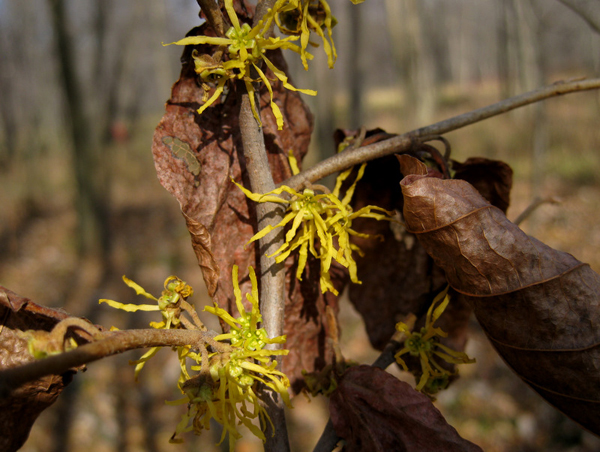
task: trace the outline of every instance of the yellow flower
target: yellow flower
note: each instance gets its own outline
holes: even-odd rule
[[[182,310],[188,311],[194,320],[197,318],[194,308],[184,300],[193,294],[193,289],[183,281],[175,276],[169,276],[164,283],[164,290],[158,299],[144,290],[141,286],[123,275],[123,280],[127,285],[135,290],[137,294],[152,300],[156,301],[156,304],[124,304],[113,300],[103,299],[99,300],[99,303],[105,303],[114,308],[123,310],[128,312],[145,311],[160,311],[164,320],[160,322],[150,322],[150,327],[158,329],[173,329],[182,328],[181,321]],[[194,357],[199,361],[200,357],[190,352],[190,347],[177,347],[181,365],[181,369],[180,384],[189,377],[185,364],[186,356]],[[135,376],[136,380],[145,363],[155,355],[161,347],[151,347],[140,359],[130,362],[130,364],[135,364]],[[196,325],[196,327],[201,327],[201,325]]]
[[[290,84],[284,72],[276,67],[265,55],[265,51],[279,48],[283,50],[288,49],[297,53],[302,54],[301,48],[291,42],[299,38],[293,36],[285,38],[273,37],[265,38],[278,9],[288,0],[278,0],[274,7],[270,10],[256,26],[252,28],[246,23],[241,25],[233,7],[233,0],[225,0],[224,4],[232,26],[226,33],[226,37],[191,36],[170,44],[183,45],[197,45],[204,44],[220,46],[227,49],[229,60],[223,62],[215,61],[215,67],[206,67],[206,57],[202,61],[202,56],[194,55],[195,70],[205,82],[212,76],[217,82],[217,89],[211,98],[207,100],[197,113],[201,113],[219,97],[227,80],[236,77],[244,82],[248,92],[253,112],[257,122],[261,125],[260,117],[255,104],[255,94],[251,72],[252,67],[269,90],[271,101],[270,105],[277,122],[278,130],[283,128],[283,117],[279,108],[273,101],[273,93],[270,81],[257,63],[262,60],[281,82],[286,89],[312,95],[317,95],[314,90],[297,89]],[[304,57],[311,59],[312,55],[308,54]]]
[[[205,310],[218,316],[231,326],[230,333],[206,337],[201,344],[173,347],[177,352],[181,370],[178,385],[185,397],[177,401],[167,403],[172,405],[187,404],[188,408],[175,430],[170,442],[176,443],[183,442],[179,437],[182,433],[193,431],[199,435],[203,429],[209,430],[211,418],[224,426],[221,443],[228,434],[230,439],[230,452],[234,451],[235,443],[241,436],[237,431],[238,425],[243,424],[255,435],[265,441],[264,433],[252,422],[257,419],[264,423],[272,421],[259,401],[259,391],[266,387],[280,394],[287,406],[291,408],[288,390],[290,383],[286,375],[277,370],[277,362],[274,357],[288,354],[289,350],[268,350],[263,348],[268,344],[280,344],[285,342],[286,336],[270,338],[260,324],[262,317],[260,313],[256,274],[250,266],[251,292],[245,296],[251,304],[251,311],[246,311],[242,302],[242,296],[238,281],[238,269],[235,265],[232,272],[237,307],[240,314],[236,319],[220,307],[207,307]],[[152,322],[151,327],[165,329],[174,328],[205,329],[194,308],[184,300],[193,294],[192,288],[177,277],[171,276],[165,282],[161,297],[157,299],[134,282],[124,277],[124,281],[138,293],[156,302],[156,304],[125,304],[110,300],[99,300],[115,308],[131,312],[140,311],[160,311],[163,316],[163,322]],[[140,359],[136,361],[136,377],[146,361],[154,355],[160,347],[154,347]],[[187,368],[187,360],[193,360],[190,369],[199,373],[191,377]],[[187,311],[193,322],[180,314]]]
[[[440,337],[447,337],[446,333],[438,327],[433,327],[435,323],[445,310],[450,300],[447,288],[436,296],[426,315],[426,325],[418,332],[412,332],[408,326],[401,322],[396,325],[396,329],[406,334],[406,338],[404,342],[404,347],[395,354],[395,358],[405,371],[410,370],[401,356],[407,354],[419,358],[421,369],[413,372],[419,380],[416,389],[427,394],[434,394],[448,385],[449,377],[455,374],[446,369],[436,362],[436,358],[440,358],[448,363],[454,364],[469,363],[475,363],[474,359],[469,358],[465,353],[456,351],[438,342]]]
[[[336,25],[337,21],[331,13],[331,9],[325,0],[291,0],[278,11],[275,16],[275,21],[282,33],[290,35],[300,35],[301,49],[301,57],[304,68],[308,71],[308,65],[307,61],[309,54],[306,50],[309,43],[316,46],[316,44],[310,43],[309,40],[311,31],[317,33],[323,42],[324,50],[327,55],[329,68],[333,68],[335,62],[337,58],[337,54],[332,37],[332,28]],[[325,35],[324,30],[327,32],[327,38]]]
[[[234,264],[232,272],[232,278],[234,286],[234,294],[238,311],[241,315],[237,318],[234,318],[225,310],[215,305],[214,307],[206,306],[204,310],[218,316],[231,327],[230,333],[218,335],[214,340],[229,340],[232,346],[237,347],[241,347],[248,350],[261,350],[267,344],[284,343],[287,336],[281,336],[272,339],[268,338],[267,331],[263,328],[259,328],[258,324],[262,322],[262,315],[260,314],[256,274],[252,267],[249,268],[249,274],[252,285],[252,292],[246,295],[247,300],[251,303],[252,307],[251,311],[247,312],[242,303],[242,297],[238,282],[238,267]]]
[[[285,236],[285,243],[270,256],[276,256],[276,262],[281,263],[294,251],[298,249],[299,258],[296,278],[301,280],[309,252],[321,261],[320,284],[322,292],[330,291],[337,295],[338,293],[332,283],[329,272],[333,260],[348,268],[352,282],[359,283],[356,263],[352,255],[353,250],[360,253],[359,247],[350,243],[350,235],[368,238],[369,235],[360,233],[352,229],[352,221],[359,217],[380,220],[392,220],[393,213],[376,206],[367,206],[354,213],[350,204],[357,183],[363,176],[366,164],[360,166],[356,179],[346,192],[343,200],[339,199],[342,184],[352,172],[352,168],[339,175],[333,192],[329,193],[325,187],[317,186],[305,189],[300,193],[289,187],[283,186],[262,195],[253,193],[233,181],[244,193],[247,197],[256,202],[273,202],[286,205],[287,209],[283,219],[275,226],[267,226],[252,237],[250,243],[265,236],[274,229],[292,224]],[[283,193],[290,194],[289,198],[280,197]],[[319,189],[322,193],[318,194],[314,191]],[[315,243],[318,238],[318,251]]]
[[[287,355],[289,350],[264,350],[264,346],[269,343],[285,343],[285,336],[269,339],[264,329],[257,327],[262,318],[258,305],[257,281],[254,271],[250,266],[250,278],[252,282],[252,292],[245,296],[252,305],[250,313],[244,309],[238,282],[238,269],[235,265],[232,272],[236,302],[240,316],[234,319],[227,311],[217,307],[208,307],[204,310],[217,315],[231,326],[232,332],[214,337],[219,341],[230,340],[232,351],[224,353],[213,353],[209,355],[208,371],[203,371],[204,367],[192,366],[192,370],[201,370],[200,374],[186,381],[182,386],[185,396],[179,403],[188,403],[188,410],[177,426],[171,442],[182,442],[177,436],[192,429],[196,434],[200,434],[202,430],[210,428],[210,418],[224,426],[219,445],[229,435],[230,451],[234,451],[236,442],[241,436],[237,431],[237,426],[242,423],[256,436],[265,441],[264,433],[252,422],[257,418],[264,422],[271,422],[267,413],[261,404],[257,392],[260,383],[280,394],[287,406],[291,407],[288,390],[290,384],[288,378],[281,372],[276,369],[277,362],[271,358],[277,355]]]

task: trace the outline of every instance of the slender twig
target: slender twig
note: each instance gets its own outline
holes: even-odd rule
[[[47,375],[60,375],[72,369],[106,357],[127,351],[140,348],[166,346],[182,346],[200,344],[210,342],[211,346],[216,342],[212,340],[214,333],[196,330],[183,330],[140,329],[110,332],[103,332],[98,334],[99,339],[66,352],[35,361],[21,366],[7,369],[0,372],[0,399],[13,389],[27,382],[35,380]],[[224,344],[220,344],[224,352],[228,346]]]
[[[559,199],[554,197],[542,198],[536,197],[532,202],[513,222],[515,225],[519,225],[530,216],[536,210],[543,204],[556,204],[561,203]]]
[[[497,103],[456,116],[445,120],[395,137],[353,150],[344,151],[320,162],[309,169],[305,170],[281,183],[280,185],[286,185],[296,190],[300,189],[307,183],[319,180],[327,176],[361,163],[391,154],[409,150],[413,145],[415,141],[434,136],[438,136],[504,113],[520,107],[565,94],[582,91],[600,89],[600,78],[560,82],[501,101]]]
[[[274,258],[266,256],[275,252],[283,243],[283,230],[274,235],[259,240],[261,312],[263,317],[263,326],[270,338],[282,335],[284,328],[284,313],[285,303],[284,292],[285,276],[283,263],[277,264]],[[254,117],[249,96],[243,83],[239,83],[240,101],[240,129],[246,166],[252,191],[259,193],[265,193],[275,188],[265,146],[263,130]],[[265,388],[261,396],[274,427],[267,421],[263,427],[266,436],[265,451],[276,452],[285,452],[290,450],[283,401],[278,393]],[[270,203],[261,203],[256,206],[258,223],[257,228],[261,230],[268,225],[276,225],[282,218],[283,210],[280,206]],[[253,24],[257,24],[268,10],[273,7],[274,0],[261,0],[257,5]],[[255,104],[260,105],[258,97],[259,87],[255,89]],[[280,348],[277,344],[274,348]]]

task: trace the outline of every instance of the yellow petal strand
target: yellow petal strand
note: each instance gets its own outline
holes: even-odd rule
[[[278,130],[282,130],[284,122],[282,113],[277,105],[273,100],[273,91],[270,82],[267,78],[264,73],[257,65],[253,64],[254,67],[259,75],[259,76],[267,88],[269,92],[270,96],[270,106],[276,119],[277,126]]]
[[[366,163],[363,163],[360,167],[357,176],[355,180],[348,190],[346,192],[344,197],[341,204],[348,205],[354,193],[357,184],[359,180],[363,177],[366,166]]]
[[[268,225],[252,237],[247,244],[260,239],[276,228],[285,226],[290,220],[296,216],[296,212],[289,212],[276,226]],[[278,254],[277,252],[272,255]]]
[[[231,0],[225,0],[225,7],[231,23],[237,32],[241,29],[239,21],[236,13],[233,7],[233,1]]]
[[[304,269],[306,265],[308,254],[308,241],[304,241],[304,242],[300,248],[299,252],[298,267],[296,273],[296,278],[301,281],[302,279],[301,277]]]
[[[191,36],[182,39],[178,41],[169,43],[166,44],[162,43],[163,46],[176,45],[199,45],[204,44],[215,45],[219,46],[231,44],[232,41],[228,38],[215,37],[199,36]]]
[[[249,300],[258,307],[259,294],[258,293],[258,285],[256,275],[254,268],[251,265],[249,268],[249,274],[251,282],[252,289],[251,292],[253,300]]]
[[[300,172],[297,160],[295,157],[292,149],[290,149],[288,153],[288,159],[293,176],[294,175],[296,175]]]
[[[213,307],[209,306],[205,306],[203,311],[209,312],[220,317],[224,321],[234,328],[239,328],[238,324],[232,316],[225,310],[216,306]]]
[[[122,277],[122,278],[126,285],[135,290],[137,295],[142,295],[147,298],[157,301],[158,301],[155,297],[148,293],[139,285],[125,276]]]
[[[186,404],[190,401],[189,400],[186,396],[182,398],[170,401],[169,400],[165,401],[165,404],[171,406],[177,406]]]
[[[252,111],[255,118],[260,128],[261,126],[262,128],[262,124],[259,113],[258,113],[255,100],[255,91],[252,82],[248,81],[249,80],[244,80],[251,106]]]
[[[301,46],[302,50],[301,57],[303,65],[305,70],[308,70],[308,67],[306,55],[306,48],[309,42],[310,32],[307,23],[307,16],[309,15],[308,8],[310,2],[308,0],[304,6],[304,10],[302,13],[301,36]]]
[[[231,180],[237,187],[241,189],[246,196],[250,199],[256,202],[274,202],[282,204],[289,204],[289,201],[273,195],[281,194],[283,191],[294,195],[298,195],[296,191],[286,186],[282,186],[270,192],[263,194],[254,193],[248,190],[238,183],[231,179]]]
[[[224,78],[220,80],[212,96],[197,110],[198,114],[201,114],[220,97],[223,92],[225,84],[227,80],[224,76]]]
[[[285,240],[289,243],[296,234],[297,229],[302,223],[305,214],[309,209],[304,205],[295,215],[294,221],[293,221],[291,229],[286,233]],[[314,215],[319,215],[315,213]]]
[[[331,44],[333,55],[334,63],[337,58],[337,54],[334,42],[332,36],[332,22],[333,18],[330,7],[325,0],[320,0],[320,2],[323,7],[325,11],[325,19],[324,23],[328,33],[329,40]],[[365,0],[360,0],[363,1]]]
[[[323,49],[327,55],[328,61],[328,68],[333,69],[336,58],[335,52],[335,48],[332,49],[332,47],[329,42],[326,38],[321,28],[317,22],[309,15],[307,19],[312,26],[315,31],[321,38],[323,42]],[[327,31],[330,33],[330,30]]]
[[[241,315],[245,313],[244,307],[242,303],[242,296],[238,281],[238,266],[233,264],[232,275],[232,279],[236,304],[239,314]]]
[[[428,311],[426,318],[426,328],[429,329],[442,314],[446,308],[449,303],[450,299],[447,293],[449,289],[449,285],[435,297]],[[439,303],[440,303],[436,308],[435,305]]]
[[[281,81],[286,89],[293,91],[297,91],[306,94],[315,96],[317,93],[316,91],[307,89],[297,89],[287,82],[288,78],[283,71],[279,69],[267,58],[263,54],[263,59],[267,65],[272,71],[277,78]]]
[[[345,180],[349,176],[353,169],[353,167],[352,167],[348,169],[339,174],[336,179],[336,184],[332,192],[333,195],[337,198],[339,198],[339,194],[342,184]]]
[[[104,299],[100,299],[98,303],[105,303],[114,308],[123,310],[128,312],[145,311],[158,311],[161,309],[156,305],[151,305],[143,304],[139,305],[133,304],[125,304],[112,300]]]

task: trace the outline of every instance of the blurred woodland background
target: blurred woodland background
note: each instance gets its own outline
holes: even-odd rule
[[[135,294],[120,281],[123,273],[157,295],[166,276],[176,274],[197,289],[193,300],[199,308],[210,301],[204,292],[202,279],[177,202],[157,183],[150,148],[152,134],[179,73],[181,48],[160,46],[179,39],[200,22],[195,0],[0,0],[0,285],[43,305],[63,308],[105,326],[145,327],[150,318],[98,307],[99,297],[135,303]],[[347,0],[329,0],[339,24],[333,31],[339,57],[333,71],[318,51],[309,72],[303,71],[299,59],[288,60],[295,86],[319,90],[317,98],[305,98],[315,114],[316,130],[307,164],[334,153],[332,135],[335,128],[379,127],[399,134],[546,84],[571,78],[600,76],[600,0],[368,0],[356,8]],[[509,219],[515,219],[536,197],[556,199],[557,204],[545,204],[522,224],[523,229],[554,247],[571,253],[600,272],[600,93],[588,92],[554,99],[448,134],[456,161],[477,155],[506,161],[516,171]],[[179,397],[173,390],[178,368],[165,351],[163,363],[150,362],[136,385],[128,361],[140,355],[134,352],[90,365],[87,374],[78,375],[53,407],[43,413],[22,451],[154,451],[215,450],[215,429],[178,446],[167,444],[182,411],[163,403]],[[599,451],[600,441],[547,405],[504,366],[474,322],[467,352],[478,359],[476,365],[462,367],[462,378],[437,399],[440,410],[462,435],[488,451]],[[327,419],[326,402],[298,397],[289,420],[294,450],[311,450]],[[346,302],[341,313],[345,357],[368,363],[377,353],[370,348],[359,317]],[[262,450],[259,441],[248,435],[238,443],[238,451]]]

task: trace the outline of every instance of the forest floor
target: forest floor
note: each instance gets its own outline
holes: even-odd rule
[[[211,301],[202,294],[203,281],[176,201],[157,183],[149,150],[152,132],[150,128],[142,139],[116,146],[111,201],[110,225],[113,238],[110,269],[103,269],[95,258],[78,258],[74,238],[76,216],[72,206],[73,193],[67,157],[49,153],[35,162],[16,162],[11,171],[3,174],[0,196],[0,284],[42,305],[62,307],[74,315],[86,316],[99,324],[126,327],[143,326],[147,319],[97,307],[99,297],[134,301],[133,293],[120,281],[123,274],[141,284],[148,292],[159,294],[166,276],[176,274],[196,288],[195,302],[199,307]],[[508,218],[515,219],[536,197],[555,198],[560,202],[541,206],[522,225],[522,229],[553,247],[570,253],[600,272],[600,129],[598,125],[600,97],[586,93],[552,99],[546,103],[547,120],[541,133],[546,144],[543,152],[533,155],[531,111],[506,115],[446,135],[453,147],[453,158],[462,161],[473,155],[503,160],[512,166],[516,175]],[[39,420],[22,450],[26,452],[48,452],[48,444],[70,444],[69,452],[156,451],[214,450],[214,430],[198,438],[189,437],[186,447],[166,444],[181,414],[181,407],[164,406],[164,400],[179,397],[171,388],[176,378],[167,362],[171,359],[165,351],[162,363],[148,363],[137,386],[133,381],[133,370],[126,362],[139,356],[134,353],[92,365]],[[514,375],[498,357],[473,318],[467,353],[477,359],[477,364],[462,366],[460,379],[438,398],[437,406],[460,434],[490,452],[526,451],[581,452],[600,450],[600,441],[549,406]],[[307,401],[299,395],[290,414],[290,430],[295,451],[311,450],[328,417],[325,400]],[[370,348],[360,318],[347,302],[341,304],[342,348],[347,358],[363,362],[371,362],[378,352]],[[480,86],[465,94],[444,93],[435,121],[495,101],[489,86]],[[397,119],[409,116],[380,103],[375,92],[366,107],[370,110],[368,127],[382,127],[391,132],[403,132],[415,126]],[[238,443],[238,451],[261,450],[260,442],[247,435]],[[58,438],[57,430],[66,430],[63,439]],[[45,168],[59,168],[48,173]]]

